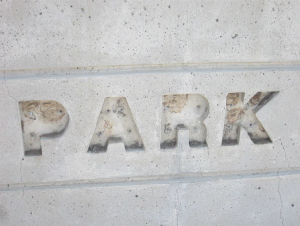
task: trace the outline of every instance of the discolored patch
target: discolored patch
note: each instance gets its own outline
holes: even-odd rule
[[[59,121],[65,116],[66,112],[65,108],[59,103],[55,101],[21,101],[19,103],[21,107],[21,111],[25,118],[27,118],[31,120],[37,120],[45,122],[43,123],[48,123],[55,122]]]
[[[231,109],[227,114],[227,121],[231,123],[234,122],[239,121],[237,120],[241,119],[242,114],[244,114],[244,112],[243,108],[233,108],[235,109]]]
[[[64,107],[59,103],[55,101],[49,100],[35,100],[33,101],[23,101],[19,102],[20,113],[21,119],[21,125],[23,137],[24,151],[26,156],[33,156],[42,154],[41,141],[41,136],[55,136],[63,131],[66,127],[68,123],[69,119],[68,113]]]
[[[189,143],[190,147],[202,147],[207,146],[206,139],[206,127],[203,120],[207,117],[209,110],[209,105],[207,99],[203,96],[199,94],[176,94],[174,95],[163,95],[163,105],[161,127],[161,140],[160,145],[162,149],[171,149],[177,147],[178,137],[178,130],[183,129],[187,129],[189,132]]]
[[[163,105],[166,111],[168,111],[172,113],[180,113],[186,104],[187,100],[189,95],[188,94],[184,95],[179,95],[179,94],[177,95],[166,95],[164,96],[164,100]]]
[[[226,104],[229,105],[236,105],[238,103],[239,99],[239,94],[237,93],[229,93],[226,100]]]
[[[239,143],[240,129],[241,125],[246,130],[250,138],[255,144],[259,144],[272,143],[271,139],[259,120],[257,119],[256,114],[259,110],[273,98],[278,92],[257,92],[249,101],[245,106],[243,102],[244,93],[231,93],[227,95],[226,102],[226,112],[224,128],[223,132],[223,136],[222,145],[235,145]]]
[[[249,103],[253,106],[257,105],[261,100],[262,98],[261,99],[262,93],[263,92],[258,92],[250,99]]]

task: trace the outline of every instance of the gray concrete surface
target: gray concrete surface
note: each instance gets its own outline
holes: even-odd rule
[[[299,225],[300,215],[299,185],[300,165],[299,145],[300,118],[299,100],[300,90],[299,33],[299,1],[221,1],[92,1],[4,1],[0,2],[0,212],[0,225],[198,225]],[[272,142],[261,144],[254,144],[245,130],[241,128],[239,145],[222,146],[223,133],[226,113],[226,101],[227,93],[245,93],[244,105],[258,92],[279,92],[255,114]],[[20,101],[42,101],[51,100],[60,103],[69,115],[69,122],[62,134],[51,127],[54,135],[41,138],[42,155],[25,156],[21,118],[29,116],[26,126],[30,126],[34,119],[31,112],[21,115]],[[203,131],[208,146],[189,147],[189,131],[179,124],[176,148],[161,149],[163,134],[173,128],[162,129],[182,108],[184,114],[174,117],[181,124],[194,122],[188,115],[198,116],[199,112],[188,113],[201,104],[186,104],[185,100],[171,99],[165,102],[164,95],[200,94],[205,97],[208,115],[199,121],[200,128],[188,128]],[[115,117],[111,122],[122,121],[124,115],[131,115],[132,119],[114,127],[108,123],[99,123],[99,129],[95,130],[100,113],[106,97],[125,97],[129,106],[118,106],[118,111],[114,112],[115,106],[111,106],[112,117],[102,116],[106,120]],[[143,150],[126,150],[121,139],[112,139],[111,135],[127,136],[131,126],[137,129]],[[101,128],[105,129],[106,138],[111,139],[105,150],[98,153],[88,152],[93,136],[100,136]],[[38,108],[38,114],[49,114],[49,109]],[[241,108],[235,116],[241,117],[246,110]],[[104,110],[111,109],[108,103]],[[170,107],[175,109],[165,114]],[[42,121],[38,126],[44,129]]]
[[[82,1],[66,0],[44,1],[24,1],[4,0],[0,2],[1,21],[0,34],[2,46],[2,69],[15,69],[50,68],[90,66],[153,64],[216,62],[246,62],[269,61],[299,61],[299,4],[297,0],[288,1],[284,0],[268,1],[259,0],[251,1],[230,0],[224,2],[207,0],[195,1],[168,0],[136,1],[125,0],[101,1],[94,0]]]

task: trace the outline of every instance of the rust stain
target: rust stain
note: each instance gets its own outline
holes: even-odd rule
[[[112,127],[112,123],[108,122],[110,121],[105,120],[104,129],[106,136],[110,136],[110,135],[112,131],[111,132],[113,125]]]

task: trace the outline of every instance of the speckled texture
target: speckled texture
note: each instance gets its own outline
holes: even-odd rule
[[[29,1],[1,0],[0,5],[1,22],[0,27],[0,69],[20,69],[92,66],[183,63],[216,62],[246,62],[269,61],[299,61],[300,52],[299,35],[300,5],[298,0],[254,1],[229,0],[224,2],[207,0],[195,1],[169,0],[165,1],[157,0],[146,1],[114,0],[94,0],[83,1],[79,0]]]
[[[265,172],[273,173],[272,179],[274,183],[278,182],[275,172],[283,172],[281,176],[296,174],[300,171],[299,140],[300,123],[298,119],[300,110],[297,104],[300,84],[299,70],[296,66],[294,69],[231,69],[220,71],[197,71],[183,72],[179,70],[171,72],[148,72],[136,74],[132,72],[97,76],[97,74],[71,77],[58,76],[35,78],[25,77],[14,78],[7,75],[6,79],[0,81],[0,102],[5,107],[0,110],[1,133],[0,140],[0,160],[1,196],[7,191],[19,190],[24,186],[29,187],[30,192],[36,185],[47,193],[50,185],[55,191],[68,184],[85,190],[91,184],[122,183],[126,181],[142,181],[135,186],[155,180],[159,183],[164,183],[160,180],[184,180],[191,177],[197,180],[207,176],[222,179],[222,175],[249,175],[258,174],[263,178]],[[204,121],[207,131],[207,147],[190,148],[188,133],[184,130],[179,131],[179,138],[177,147],[165,150],[160,149],[162,111],[164,107],[162,96],[174,94],[200,94],[206,97],[209,104],[209,112]],[[24,157],[18,101],[35,100],[55,100],[63,105],[70,117],[69,125],[60,137],[42,139],[43,156]],[[144,150],[136,152],[126,151],[122,142],[109,144],[106,152],[97,154],[87,153],[104,100],[108,97],[125,97],[127,101],[144,145]],[[245,104],[259,91],[267,92],[278,91],[277,95],[260,110],[256,115],[270,136],[272,143],[258,145],[253,143],[244,129],[241,129],[239,145],[231,146],[222,146],[223,130],[226,112],[226,98],[228,93],[245,92]],[[271,203],[264,214],[274,211],[277,217],[274,221],[281,222],[276,207]],[[188,202],[188,198],[175,194],[176,199]],[[123,222],[115,219],[107,224],[117,225]],[[235,199],[241,200],[241,194],[232,191]],[[240,222],[240,217],[234,217],[227,222]],[[7,218],[11,220],[14,214],[10,208]],[[263,219],[251,223],[259,225],[264,221]],[[174,219],[185,222],[179,215]],[[298,219],[299,215],[295,213],[292,219]],[[292,182],[293,186],[297,187],[299,182]],[[137,222],[144,222],[142,216]],[[154,194],[151,199],[159,198]],[[51,219],[46,223],[51,226]],[[123,193],[122,186],[118,192]],[[38,208],[44,208],[41,203]],[[146,188],[151,190],[153,185]],[[74,220],[74,224],[81,224]],[[283,191],[282,197],[287,194]],[[220,195],[217,191],[216,198]],[[168,208],[173,208],[173,203]],[[243,202],[239,204],[245,206]]]
[[[22,182],[122,177],[158,175],[170,175],[177,169],[178,159],[177,152],[181,153],[181,172],[209,172],[276,169],[289,167],[299,167],[300,158],[297,151],[299,147],[298,136],[300,125],[297,120],[298,114],[298,105],[290,104],[297,102],[300,82],[298,71],[268,71],[199,72],[187,73],[157,73],[133,75],[117,75],[67,78],[21,79],[13,79],[0,82],[4,87],[1,100],[6,106],[1,112],[1,122],[5,129],[0,137],[2,147],[1,158],[7,160],[1,164],[3,168],[0,172],[0,178],[3,183],[19,183],[22,174]],[[186,139],[181,139],[181,145],[171,150],[164,151],[160,150],[161,128],[161,115],[163,111],[163,95],[175,94],[198,93],[206,97],[209,103],[209,113],[204,121],[207,131],[206,139],[208,147],[190,148]],[[144,145],[144,151],[138,152],[127,152],[123,147],[96,155],[87,153],[105,97],[111,96],[125,97],[127,101]],[[34,158],[25,158],[22,162],[22,169],[20,173],[20,161],[23,157],[22,134],[17,101],[34,100],[37,96],[39,100],[53,100],[61,103],[69,114],[70,119],[69,124],[63,135],[53,139],[42,139],[43,156]],[[226,93],[245,92],[245,103],[259,91],[279,91],[278,95],[263,107],[256,115],[268,133],[273,143],[257,145],[252,142],[245,130],[241,129],[239,145],[231,146],[222,146],[222,141],[226,107]],[[293,117],[293,123],[288,122]],[[159,87],[155,84],[164,84]],[[208,90],[204,87],[213,87]]]
[[[300,90],[299,35],[300,5],[298,1],[256,1],[230,0],[221,2],[213,0],[189,1],[95,1],[12,1],[0,0],[0,226],[15,225],[154,225],[190,226],[207,225],[298,225],[300,220],[300,201],[298,189],[300,181],[300,162],[299,147],[300,115],[299,100]],[[63,134],[53,137],[42,137],[41,142],[43,153],[39,156],[25,156],[23,148],[20,101],[40,101],[51,100],[60,103],[69,115],[69,122]],[[245,104],[258,92],[277,92],[277,95],[255,114],[273,143],[254,144],[243,127],[241,128],[239,144],[232,146],[222,146],[222,142],[226,113],[226,98],[229,93],[244,93]],[[163,150],[161,146],[164,119],[172,120],[164,115],[164,95],[188,95],[206,97],[209,110],[200,119],[201,128],[207,128],[202,134],[201,141],[205,138],[207,146],[190,147],[190,134],[184,125],[177,126],[178,137],[176,147]],[[88,151],[106,97],[116,98],[125,97],[134,122],[143,144],[143,150],[135,151],[126,150],[119,133],[114,133],[115,139],[108,140],[107,151],[95,154]],[[192,120],[186,114],[181,121]]]

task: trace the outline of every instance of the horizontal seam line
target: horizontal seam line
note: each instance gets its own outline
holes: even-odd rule
[[[50,78],[62,78],[75,77],[90,76],[113,75],[136,74],[170,73],[201,72],[218,72],[241,71],[257,71],[276,70],[295,71],[300,70],[300,60],[295,62],[252,62],[230,63],[213,63],[191,64],[169,64],[161,65],[157,64],[153,65],[132,65],[93,67],[81,67],[59,68],[32,69],[18,70],[0,70],[0,75],[5,76],[7,80],[14,79]]]
[[[192,183],[212,181],[225,180],[250,179],[248,178],[266,178],[282,176],[299,175],[300,173],[300,168],[287,168],[273,169],[268,171],[264,170],[239,171],[235,171],[232,173],[217,173],[219,174],[211,173],[188,173],[169,175],[158,175],[147,177],[130,177],[99,179],[80,180],[60,181],[49,182],[35,183],[19,183],[9,184],[9,186],[4,184],[0,185],[0,191],[10,191],[44,189],[72,189],[87,187],[101,187],[124,186],[147,185],[158,185],[179,183]]]

